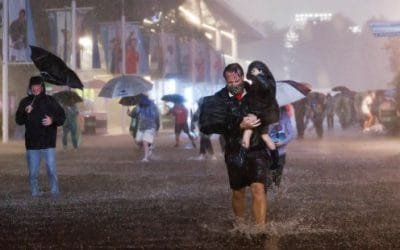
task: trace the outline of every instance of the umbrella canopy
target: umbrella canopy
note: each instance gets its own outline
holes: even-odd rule
[[[311,88],[307,85],[309,84],[301,83],[291,80],[285,80],[283,81],[277,81],[276,86],[276,98],[279,106],[281,107],[294,102],[303,98],[311,91]]]
[[[162,96],[161,100],[168,102],[178,103],[182,103],[186,101],[184,97],[182,95],[178,94],[169,94]]]
[[[332,91],[336,91],[341,92],[341,93],[350,97],[353,97],[355,95],[355,91],[350,90],[348,87],[344,86],[337,86],[332,88]]]
[[[106,83],[99,93],[99,97],[112,98],[116,98],[130,96],[135,96],[146,92],[152,89],[153,85],[152,83],[141,77],[136,75],[122,75],[112,79]]]
[[[145,96],[142,94],[138,94],[140,95],[132,96],[127,96],[120,99],[119,104],[123,105],[124,106],[133,106],[138,104],[142,96]]]
[[[73,91],[65,90],[66,91],[61,91],[53,94],[52,96],[60,103],[65,106],[72,106],[77,103],[82,102],[83,102],[83,100],[77,93]]]
[[[76,88],[83,89],[83,85],[77,74],[68,67],[62,59],[48,51],[39,47],[33,46],[31,44],[31,58],[34,64],[40,71],[44,81],[57,85],[68,86],[72,88]]]

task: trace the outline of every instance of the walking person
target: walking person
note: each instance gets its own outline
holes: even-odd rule
[[[28,96],[22,99],[19,104],[16,114],[16,123],[20,125],[25,125],[25,141],[27,165],[28,165],[29,179],[31,193],[34,197],[42,195],[39,186],[38,180],[40,164],[42,158],[45,160],[50,187],[50,191],[52,195],[59,195],[59,189],[56,165],[56,149],[57,127],[62,126],[65,120],[65,114],[63,109],[53,97],[46,94],[43,79],[39,76],[35,76],[30,78],[28,90]]]
[[[211,140],[211,135],[205,134],[200,131],[199,134],[200,139],[200,143],[199,156],[193,159],[202,161],[207,159],[207,152],[210,157],[211,160],[217,160],[216,155],[215,157],[214,151]],[[190,127],[195,127],[194,123],[195,124],[198,123],[200,115],[200,107],[203,99],[202,98],[197,102],[199,103],[199,107],[193,115],[192,117],[191,124],[193,124],[194,125]]]
[[[335,105],[335,101],[333,97],[329,92],[326,96],[326,108],[327,124],[328,130],[332,130],[334,127],[334,123]]]
[[[371,91],[369,91],[368,90],[367,95],[363,100],[361,106],[361,110],[363,114],[364,118],[363,128],[363,132],[369,132],[371,127],[373,124],[375,120],[375,117],[372,112],[372,105],[374,101],[375,97],[375,92]]]
[[[254,130],[247,153],[247,159],[244,166],[240,167],[236,164],[235,160],[242,146],[242,134],[245,129],[253,129],[261,125],[260,120],[254,114],[248,114],[249,106],[249,97],[246,93],[243,69],[238,63],[233,63],[226,66],[224,70],[223,75],[226,81],[226,86],[209,99],[205,99],[202,107],[199,127],[201,131],[207,133],[220,133],[224,138],[226,143],[225,148],[225,161],[228,173],[229,181],[232,192],[232,207],[235,218],[235,225],[239,228],[245,224],[246,192],[246,187],[250,186],[250,191],[252,195],[252,210],[255,222],[255,232],[265,232],[265,228],[267,217],[267,203],[266,194],[264,189],[270,165],[270,161],[269,156],[266,150],[266,145],[262,138],[259,130]],[[226,118],[219,121],[219,124],[213,124],[212,120],[214,109],[220,108],[213,105],[206,105],[211,98],[221,103],[227,107],[224,112],[226,112]],[[234,97],[240,94],[240,99]]]
[[[63,145],[63,149],[66,150],[68,146],[68,136],[70,133],[73,148],[76,150],[78,149],[78,128],[77,121],[79,113],[79,111],[76,105],[72,105],[68,106],[65,106],[64,109],[66,117],[66,119],[63,125],[63,137],[62,141]]]
[[[148,98],[150,97],[143,95],[140,100],[139,104],[136,110],[139,117],[138,128],[136,136],[136,143],[143,148],[144,155],[141,161],[144,162],[149,162],[152,152],[152,147],[150,146],[154,144],[154,139],[160,127],[160,123],[159,112],[157,107],[153,101]]]
[[[280,118],[279,123],[273,126],[270,130],[270,136],[274,142],[277,148],[279,156],[278,167],[272,171],[272,181],[275,186],[279,188],[281,183],[282,176],[284,167],[286,163],[286,147],[294,138],[294,131],[293,126],[291,120],[291,105],[287,105],[280,108]]]
[[[186,134],[190,140],[192,144],[193,148],[196,148],[195,138],[190,134],[188,123],[188,112],[187,108],[182,104],[184,103],[175,103],[174,106],[167,114],[172,114],[175,118],[175,147],[179,147],[180,145],[180,135],[182,131]]]

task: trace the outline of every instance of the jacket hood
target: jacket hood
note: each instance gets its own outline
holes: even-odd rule
[[[34,85],[38,84],[42,85],[43,90],[40,95],[46,93],[46,90],[44,82],[42,77],[40,76],[33,76],[32,78],[31,76],[29,83],[27,93],[28,95],[32,95],[31,87]]]

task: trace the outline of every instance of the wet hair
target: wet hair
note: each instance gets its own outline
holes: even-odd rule
[[[237,73],[241,76],[245,75],[244,74],[243,68],[239,65],[241,64],[235,63],[231,63],[233,64],[228,64],[225,68],[223,72],[223,76],[226,80],[226,73],[229,72],[233,72]]]
[[[248,79],[252,79],[254,77],[251,73],[252,69],[256,68],[261,71],[262,71],[264,75],[268,76],[271,75],[272,77],[272,73],[271,72],[265,63],[264,63],[260,61],[256,60],[252,62],[251,62],[248,67],[246,77]]]

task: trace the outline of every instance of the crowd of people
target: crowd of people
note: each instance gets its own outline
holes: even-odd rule
[[[336,115],[343,130],[356,123],[367,133],[375,124],[380,122],[380,112],[383,107],[390,108],[389,101],[381,92],[369,92],[363,96],[352,92],[342,92],[335,95],[311,92],[303,98],[290,104],[279,106],[276,97],[276,82],[267,65],[259,61],[255,61],[249,65],[246,75],[240,64],[234,63],[227,65],[222,74],[226,82],[225,86],[214,94],[198,100],[198,109],[193,113],[188,110],[182,101],[176,101],[166,114],[173,117],[174,123],[175,147],[181,147],[181,132],[185,133],[193,149],[197,149],[196,141],[199,137],[199,154],[194,160],[217,160],[211,137],[215,134],[218,136],[229,180],[229,186],[232,191],[232,210],[235,217],[233,226],[240,231],[246,223],[246,191],[250,191],[252,199],[251,205],[254,222],[251,227],[257,232],[265,232],[267,220],[267,192],[281,186],[287,156],[287,146],[295,137],[295,130],[292,124],[292,116],[294,115],[298,139],[303,139],[308,123],[312,122],[318,137],[322,139],[324,131],[324,121],[326,117],[328,130],[334,129],[334,118]],[[38,178],[41,158],[45,159],[50,186],[50,194],[58,197],[59,191],[55,155],[57,127],[63,126],[63,148],[67,148],[70,134],[73,149],[78,149],[79,143],[77,123],[79,112],[75,105],[61,105],[51,96],[46,94],[43,79],[39,76],[35,76],[30,79],[28,87],[28,96],[21,100],[16,115],[16,123],[25,127],[25,137],[26,155],[31,195],[35,197],[43,195],[38,184]],[[127,115],[131,117],[130,132],[135,142],[143,152],[142,162],[147,163],[151,161],[160,125],[160,112],[154,101],[148,95],[143,94],[133,109],[128,109]],[[195,129],[199,136],[195,136]]]

